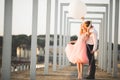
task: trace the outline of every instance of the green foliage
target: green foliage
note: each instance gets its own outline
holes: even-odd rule
[[[30,40],[29,36],[25,35],[13,35],[12,38],[12,56],[16,56],[16,51],[17,47],[21,47],[25,48],[30,49],[31,42],[31,38]]]
[[[12,42],[12,43],[14,47],[19,47],[17,46],[22,47],[29,47],[27,46],[31,44],[30,41],[31,41],[27,35],[13,35]]]
[[[37,39],[37,42],[38,46],[42,47],[43,49],[45,46],[45,40],[41,39]]]
[[[72,35],[74,36],[71,36],[70,40],[72,41],[77,40],[78,36],[77,38],[77,35]]]
[[[3,38],[4,37],[0,36],[0,48],[3,44]]]

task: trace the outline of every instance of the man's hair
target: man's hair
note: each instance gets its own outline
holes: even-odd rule
[[[85,21],[86,27],[91,27],[92,26],[92,22],[90,21]]]

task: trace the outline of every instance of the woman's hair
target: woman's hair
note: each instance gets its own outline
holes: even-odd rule
[[[80,30],[80,34],[84,34],[82,33],[87,32],[87,27],[83,26],[81,26]]]
[[[83,34],[85,30],[86,33],[87,31],[89,36],[91,34],[88,30],[87,28],[92,26],[91,23],[91,21],[86,21],[82,24],[85,24],[85,26],[83,25],[81,26],[82,28],[80,28],[80,34]],[[84,28],[84,30],[83,32],[83,28]]]

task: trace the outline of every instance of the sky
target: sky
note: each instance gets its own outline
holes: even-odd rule
[[[12,19],[13,17],[12,26],[12,34],[15,35],[20,34],[24,34],[31,35],[32,33],[32,0],[13,0],[13,15]],[[45,21],[46,11],[46,7],[45,3],[46,3],[45,1],[47,0],[38,0],[39,3],[37,4],[39,5],[38,8],[38,27],[37,31],[38,29],[37,33],[38,35],[41,34],[45,34],[46,32]],[[4,27],[4,0],[0,0],[0,35],[3,35],[4,30],[3,25]],[[71,24],[71,35],[75,35],[78,34],[80,26],[80,24]],[[85,3],[107,3],[110,1],[108,0],[80,0],[83,1]],[[89,10],[92,11],[90,10],[98,11],[96,10],[103,11],[106,9],[99,7],[100,8],[91,7],[87,7],[88,12]],[[52,22],[51,24],[50,33],[53,34],[54,34],[54,28]],[[93,24],[98,32],[99,32],[99,25],[97,24]],[[102,15],[92,15],[86,14],[86,18],[87,16],[90,17],[88,16],[96,17],[94,16],[98,17],[96,16],[100,17]],[[58,0],[62,2],[65,1],[63,2],[68,2],[71,0]],[[51,19],[52,21],[52,17],[55,15],[51,14]],[[51,8],[52,6],[52,9],[54,9],[53,6],[54,7],[52,4]],[[120,39],[119,42],[120,44]],[[53,4],[53,2],[51,3]],[[58,32],[59,34],[59,31]]]

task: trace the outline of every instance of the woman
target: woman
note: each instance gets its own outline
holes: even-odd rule
[[[87,57],[86,42],[89,37],[90,34],[88,29],[88,25],[91,26],[91,24],[86,24],[86,22],[82,22],[84,23],[82,24],[80,30],[80,34],[78,35],[78,39],[76,41],[72,41],[69,43],[67,45],[65,49],[67,57],[69,61],[75,64],[77,64],[78,75],[78,79],[82,79],[82,72],[83,64],[85,64],[89,63],[88,57]],[[74,45],[71,44],[74,43]]]

